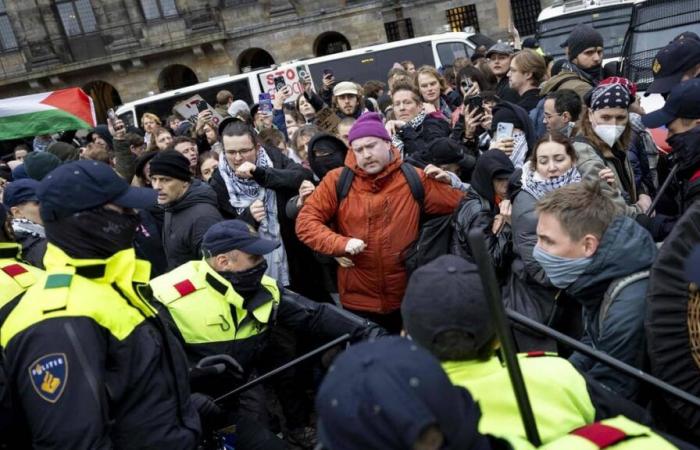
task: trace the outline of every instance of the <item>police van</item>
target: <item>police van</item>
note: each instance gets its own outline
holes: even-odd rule
[[[116,113],[121,119],[130,124],[137,124],[144,112],[151,112],[161,117],[169,115],[176,104],[189,100],[189,111],[196,107],[197,100],[193,98],[197,95],[214,106],[216,93],[223,89],[231,91],[235,99],[240,99],[249,104],[257,103],[260,93],[270,93],[273,98],[280,81],[290,86],[295,97],[302,91],[300,80],[309,73],[315,86],[320,86],[324,71],[333,73],[336,81],[351,80],[361,84],[372,79],[385,81],[387,73],[395,63],[410,59],[417,67],[428,64],[438,68],[452,63],[459,57],[470,57],[478,46],[483,45],[488,47],[495,42],[482,34],[470,32],[449,32],[371,46],[314,58],[293,61],[241,74],[218,77],[205,82],[154,95],[127,103],[117,108]]]
[[[557,59],[565,56],[562,45],[573,28],[580,24],[589,24],[603,35],[605,46],[604,51],[605,63],[614,60],[618,60],[621,55],[624,39],[630,24],[633,8],[636,3],[641,3],[645,0],[557,0],[549,7],[543,9],[538,17],[537,26],[537,38],[540,45],[546,53]]]

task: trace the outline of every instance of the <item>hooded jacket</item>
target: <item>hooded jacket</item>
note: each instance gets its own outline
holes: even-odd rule
[[[467,199],[460,208],[455,218],[452,245],[452,253],[474,262],[473,256],[468,241],[469,232],[473,229],[478,229],[482,231],[486,240],[487,248],[493,260],[495,267],[503,269],[508,263],[512,250],[510,225],[506,224],[498,235],[494,235],[491,230],[493,221],[499,210],[492,182],[495,175],[500,174],[511,175],[515,170],[509,157],[500,150],[491,150],[484,153],[477,161],[471,180],[471,186]]]
[[[190,186],[182,197],[176,201],[164,207],[165,215],[162,233],[163,245],[169,271],[180,265],[192,260],[196,260],[201,258],[200,248],[203,236],[210,226],[224,219],[217,208],[217,198],[213,189],[198,179],[193,179]]]
[[[645,313],[645,298],[648,282],[648,277],[629,284],[616,296],[606,310],[600,308],[607,289],[614,281],[632,274],[649,269],[657,254],[657,248],[650,234],[633,220],[627,217],[619,216],[612,221],[603,236],[591,263],[580,277],[566,289],[567,293],[583,306],[584,335],[582,342],[634,367],[642,368],[646,352],[644,323]],[[580,370],[626,398],[634,399],[638,393],[639,383],[634,379],[622,375],[617,371],[607,366],[579,353],[574,353],[569,360]]]
[[[403,261],[403,253],[417,237],[419,229],[420,209],[400,168],[402,162],[398,150],[392,147],[392,160],[380,173],[373,175],[367,174],[358,167],[354,152],[347,152],[345,165],[353,171],[355,176],[347,197],[338,203],[336,187],[343,168],[338,168],[328,173],[314,192],[308,199],[297,217],[296,232],[300,240],[317,252],[334,256],[347,256],[345,249],[347,242],[352,238],[362,239],[368,246],[359,254],[351,257],[355,267],[338,269],[338,286],[342,305],[351,309],[382,313],[394,311],[400,307],[407,282],[407,275]],[[422,170],[416,168],[425,191],[424,213],[442,215],[452,213],[462,199],[462,194],[449,186],[426,177]]]

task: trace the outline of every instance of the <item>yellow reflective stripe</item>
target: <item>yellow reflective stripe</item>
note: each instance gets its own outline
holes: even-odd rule
[[[0,330],[0,345],[6,347],[9,341],[18,334],[38,323],[48,319],[63,317],[87,317],[92,319],[112,334],[117,340],[124,340],[144,319],[143,315],[110,287],[75,275],[69,288],[47,289],[43,288],[47,276],[43,276],[27,292],[8,317]],[[65,304],[52,312],[51,308],[57,304],[54,298],[58,291],[66,291]]]

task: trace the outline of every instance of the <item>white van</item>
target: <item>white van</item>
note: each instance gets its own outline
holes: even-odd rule
[[[218,77],[209,81],[155,95],[127,103],[117,108],[116,113],[121,119],[130,124],[136,124],[144,112],[153,112],[161,118],[171,114],[172,107],[177,103],[198,94],[211,105],[215,104],[216,93],[223,89],[231,91],[236,99],[241,99],[250,104],[257,102],[261,93],[268,92],[274,95],[275,90],[274,79],[281,76],[297,95],[300,91],[299,78],[305,72],[310,73],[315,86],[320,86],[324,70],[332,71],[336,81],[351,80],[361,84],[372,79],[385,81],[387,73],[395,63],[405,60],[412,60],[417,67],[428,64],[438,68],[452,63],[458,57],[470,57],[480,44],[488,47],[495,42],[491,39],[478,33],[448,32],[367,47],[315,58],[294,61],[237,75]]]

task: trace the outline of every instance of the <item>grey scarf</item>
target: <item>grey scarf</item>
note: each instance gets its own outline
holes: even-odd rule
[[[236,210],[240,214],[249,208],[251,204],[257,200],[263,201],[265,208],[265,216],[259,226],[258,231],[261,238],[282,242],[278,217],[276,192],[261,186],[253,179],[242,179],[236,176],[234,171],[229,165],[224,153],[219,156],[220,173],[227,188],[230,203]],[[266,274],[280,282],[284,286],[289,285],[289,271],[286,253],[282,244],[276,249],[264,256],[268,266]],[[256,166],[263,168],[273,168],[273,164],[264,148],[260,145],[256,159]]]
[[[426,112],[421,111],[418,115],[406,123],[405,127],[410,127],[416,129],[421,126],[426,116]],[[398,149],[403,158],[404,152],[404,144],[398,132],[393,135],[391,139],[392,145]]]

